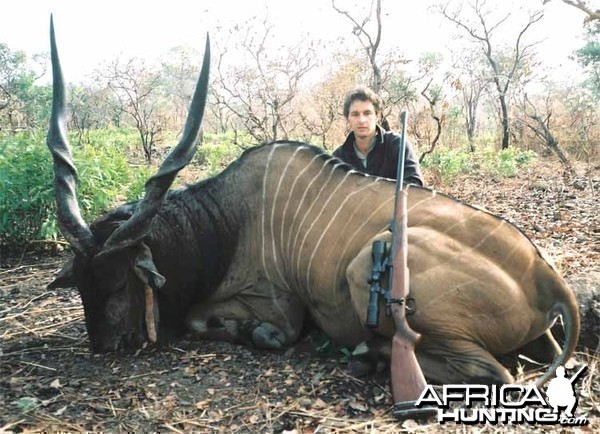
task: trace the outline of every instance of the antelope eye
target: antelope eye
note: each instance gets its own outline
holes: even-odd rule
[[[100,270],[96,270],[94,274],[96,285],[101,288],[105,293],[112,294],[117,293],[123,291],[127,288],[127,272],[112,273],[108,273],[105,271]]]

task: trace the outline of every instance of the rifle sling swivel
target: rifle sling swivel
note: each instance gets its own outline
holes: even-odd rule
[[[387,301],[387,305],[388,311],[392,304],[397,304],[401,305],[404,304],[404,308],[407,315],[411,315],[415,313],[416,309],[415,301],[414,298],[409,296],[410,297],[402,298],[391,298]]]
[[[387,303],[388,305],[395,304],[399,304],[401,305],[405,303],[405,299],[403,298],[390,298]]]

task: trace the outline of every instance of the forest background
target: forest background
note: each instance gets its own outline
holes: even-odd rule
[[[190,2],[24,0],[3,3],[0,13],[0,409],[0,431],[229,432],[447,432],[448,427],[434,422],[397,421],[390,412],[392,402],[387,371],[368,379],[357,379],[345,371],[349,350],[309,334],[286,352],[267,352],[221,342],[179,341],[159,350],[151,346],[133,354],[91,355],[78,290],[46,288],[71,255],[56,225],[51,158],[45,143],[51,96],[48,56],[50,12],[54,14],[59,50],[69,93],[69,136],[79,174],[78,197],[86,222],[125,200],[135,200],[143,194],[144,183],[178,139],[201,61],[206,33],[210,33],[212,49],[211,87],[200,148],[191,164],[178,177],[179,186],[217,174],[249,146],[277,139],[304,140],[332,151],[347,134],[341,106],[345,92],[361,82],[379,91],[385,102],[381,124],[396,130],[400,111],[408,110],[408,132],[421,160],[427,185],[467,203],[480,206],[515,224],[549,256],[578,297],[582,325],[576,359],[590,370],[577,386],[579,401],[576,415],[585,415],[591,424],[580,431],[593,431],[600,421],[600,313],[600,201],[600,6],[597,0],[344,1],[340,0]],[[564,432],[564,426],[527,426],[490,427],[497,433]],[[479,432],[486,427],[461,428],[465,432]],[[518,377],[529,371],[517,366]],[[553,329],[560,340],[560,326]]]
[[[213,47],[211,89],[203,130],[203,146],[196,157],[197,177],[215,175],[249,146],[280,139],[307,141],[331,151],[342,142],[347,131],[341,108],[345,93],[357,84],[368,84],[385,99],[380,123],[388,129],[398,129],[398,113],[409,110],[408,131],[433,188],[461,174],[482,171],[492,176],[513,176],[520,166],[545,155],[560,161],[567,177],[576,175],[573,162],[585,162],[592,170],[600,152],[600,25],[597,3],[580,0],[537,0],[498,2],[492,0],[403,2],[379,1],[310,1],[302,3],[260,1],[199,6],[177,1],[161,6],[143,6],[136,2],[81,6],[62,1],[48,2],[26,1],[7,9],[0,32],[0,238],[4,244],[21,244],[33,239],[57,240],[59,236],[54,215],[50,161],[44,142],[52,96],[48,70],[47,29],[49,14],[54,10],[59,46],[69,89],[69,127],[80,178],[80,202],[88,220],[118,201],[136,199],[143,193],[143,182],[178,139],[201,61],[204,35],[210,31]],[[83,17],[95,14],[93,23]]]

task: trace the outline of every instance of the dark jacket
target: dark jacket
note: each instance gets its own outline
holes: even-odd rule
[[[358,170],[368,174],[392,179],[396,179],[397,174],[398,156],[401,139],[400,135],[384,130],[378,125],[375,144],[367,156],[367,164],[365,168],[361,161],[356,155],[354,147],[354,132],[350,133],[343,144],[334,151],[333,155]],[[424,185],[422,173],[415,153],[411,145],[407,139],[406,146],[404,172],[404,182],[420,186]]]

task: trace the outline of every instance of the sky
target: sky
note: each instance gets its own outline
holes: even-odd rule
[[[187,1],[179,0],[155,1],[119,0],[88,1],[54,0],[4,0],[0,9],[0,43],[6,43],[11,50],[22,50],[30,54],[47,52],[49,44],[48,32],[50,12],[54,14],[55,25],[63,70],[68,81],[81,81],[103,62],[122,56],[149,58],[157,57],[173,47],[183,45],[194,47],[201,51],[207,30],[211,32],[211,38],[218,38],[217,26],[240,22],[251,15],[268,13],[271,20],[277,24],[276,35],[281,44],[300,38],[307,32],[333,44],[336,37],[344,36],[344,43],[357,44],[348,20],[334,11],[329,0],[205,0]],[[401,48],[408,58],[417,59],[420,53],[427,51],[444,51],[457,42],[452,35],[456,33],[455,28],[437,14],[426,9],[433,0],[385,0],[386,22],[384,40]],[[583,13],[557,0],[553,0],[546,6],[544,20],[535,26],[535,37],[539,41],[540,56],[548,68],[557,68],[561,65],[568,70],[573,64],[568,55],[583,45]],[[541,7],[542,0],[517,0],[510,6],[511,0],[487,0],[504,10],[526,4],[530,7]],[[336,0],[341,7],[351,8],[357,0]]]

